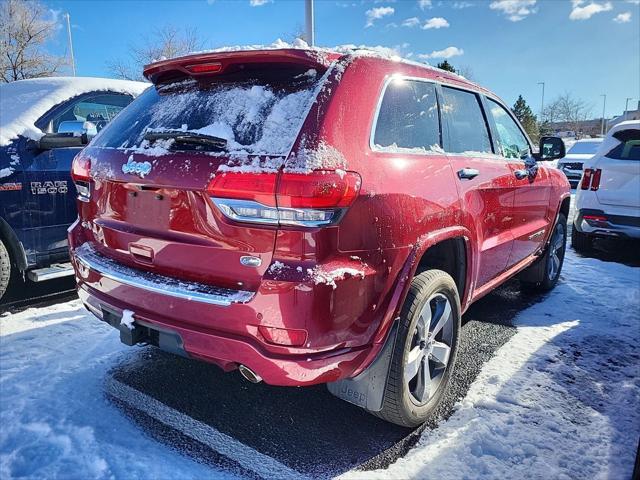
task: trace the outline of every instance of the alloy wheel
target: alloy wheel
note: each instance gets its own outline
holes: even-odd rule
[[[547,272],[548,270],[548,278],[553,281],[559,273],[563,258],[565,245],[564,238],[565,228],[563,224],[559,223],[555,227],[549,246],[550,251],[547,259],[548,265]]]
[[[424,405],[435,395],[441,383],[449,363],[454,331],[453,313],[450,301],[446,296],[440,293],[436,293],[425,303],[419,315],[411,341],[410,348],[405,362],[404,377],[412,401],[418,405]]]

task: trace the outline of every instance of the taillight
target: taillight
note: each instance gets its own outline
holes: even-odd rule
[[[251,173],[229,172],[218,173],[206,188],[213,201],[225,216],[237,221],[277,225],[292,225],[304,227],[317,227],[336,223],[356,198],[360,188],[360,176],[353,172],[315,171],[309,173]]]
[[[88,202],[90,198],[90,179],[91,161],[89,158],[78,155],[73,160],[72,165],[71,176],[75,184],[78,196],[77,197],[79,201]]]
[[[185,67],[189,72],[194,73],[216,73],[222,71],[222,64],[219,62],[211,62],[213,63],[199,64],[189,65]]]
[[[591,183],[591,190],[594,191],[598,190],[599,188],[601,177],[601,169],[596,169],[593,174],[593,177]]]
[[[71,175],[74,181],[80,180],[85,181],[89,181],[90,179],[91,160],[89,158],[78,155],[73,160],[72,164]]]
[[[580,187],[582,190],[586,190],[590,189],[594,191],[598,190],[601,178],[601,169],[591,169],[589,168],[584,170],[582,178]]]

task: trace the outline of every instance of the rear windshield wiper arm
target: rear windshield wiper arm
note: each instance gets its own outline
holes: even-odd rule
[[[144,135],[144,139],[152,142],[158,140],[173,140],[177,143],[184,144],[188,144],[196,146],[202,146],[221,150],[225,150],[227,146],[227,140],[219,137],[191,132],[179,131],[163,131],[161,132],[148,132]]]

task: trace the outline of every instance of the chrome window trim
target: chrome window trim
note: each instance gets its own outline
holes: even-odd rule
[[[248,303],[254,296],[254,292],[217,287],[191,281],[184,281],[155,273],[139,270],[119,263],[100,254],[90,244],[86,243],[74,250],[73,255],[76,261],[90,271],[80,273],[80,277],[87,277],[91,271],[98,273],[104,277],[122,284],[142,289],[151,292],[191,301],[221,306],[229,306],[235,303]]]
[[[369,135],[369,147],[372,152],[381,153],[394,153],[392,152],[386,152],[382,149],[376,147],[374,140],[375,132],[379,117],[382,101],[389,85],[392,81],[400,79],[401,80],[415,81],[433,84],[465,91],[472,94],[484,96],[488,99],[492,100],[504,108],[515,122],[529,144],[531,154],[533,151],[533,145],[530,139],[518,121],[512,114],[510,110],[495,94],[483,91],[477,91],[464,86],[444,81],[427,78],[411,76],[399,74],[393,74],[386,77],[381,91],[378,98],[373,120]],[[437,153],[410,152],[408,151],[398,151],[397,154],[408,155],[431,156],[440,155]],[[494,158],[504,160],[506,157],[492,153],[491,154]],[[456,153],[452,153],[445,150],[443,155],[459,155]],[[508,159],[511,160],[520,160],[524,162],[524,159]],[[484,105],[480,104],[481,109],[484,109]],[[440,106],[438,103],[438,108],[440,111]],[[444,149],[443,145],[439,146]]]

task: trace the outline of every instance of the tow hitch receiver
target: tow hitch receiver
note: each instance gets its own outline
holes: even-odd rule
[[[145,340],[147,336],[147,328],[139,325],[133,324],[131,328],[127,325],[121,323],[122,316],[110,311],[103,309],[103,320],[108,323],[113,327],[119,330],[121,342],[128,346],[132,346]]]

